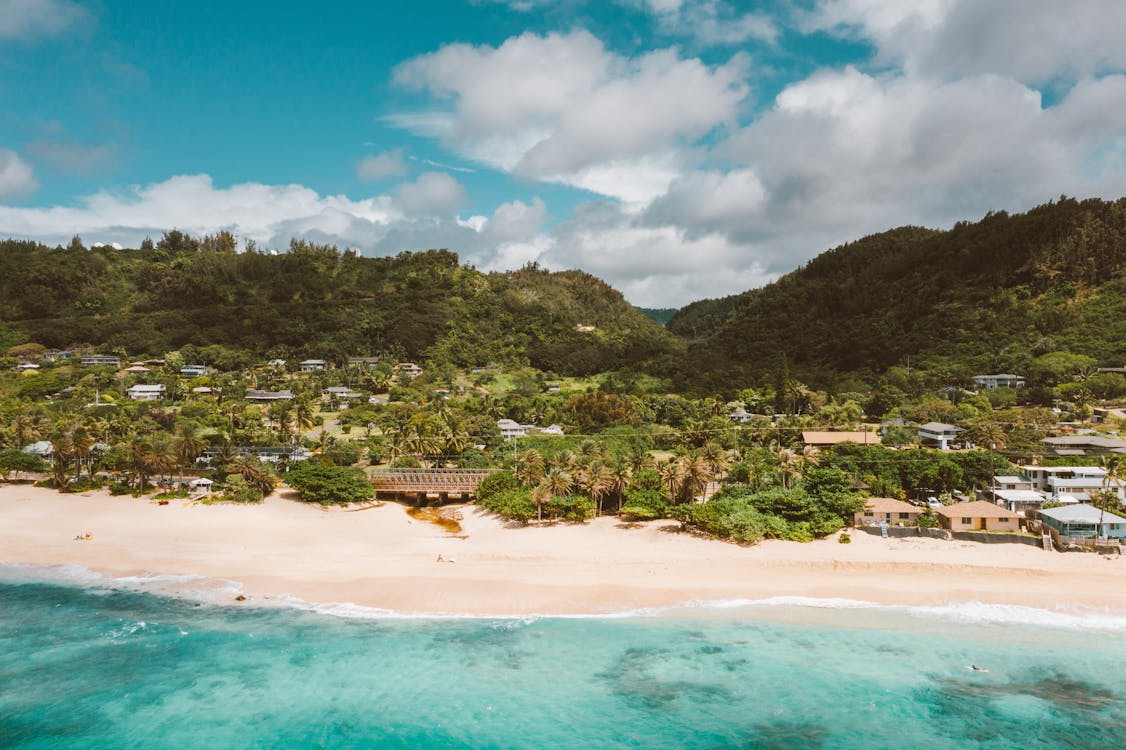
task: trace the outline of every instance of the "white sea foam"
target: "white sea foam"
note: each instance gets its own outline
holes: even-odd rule
[[[474,614],[443,612],[405,612],[347,602],[314,602],[288,595],[249,597],[243,607],[295,609],[345,619],[372,620],[495,620],[512,629],[546,619],[615,619],[652,618],[712,613],[716,616],[733,617],[737,609],[749,616],[765,610],[863,610],[972,625],[1022,625],[1126,633],[1126,615],[1096,608],[1067,607],[1053,610],[1016,605],[994,604],[977,601],[952,602],[940,605],[890,605],[848,598],[781,596],[757,599],[739,598],[689,601],[667,606],[638,608],[597,613]],[[234,597],[244,593],[243,585],[232,580],[194,575],[141,574],[126,576],[107,576],[76,564],[38,565],[0,562],[0,580],[22,583],[53,582],[81,586],[96,593],[122,589],[156,594],[184,600],[230,605]]]

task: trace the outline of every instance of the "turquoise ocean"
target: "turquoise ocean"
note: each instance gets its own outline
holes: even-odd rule
[[[1077,615],[975,604],[933,608],[878,607],[843,601],[723,602],[611,617],[457,618],[397,617],[356,608],[326,611],[292,606],[227,605],[136,581],[59,582],[34,569],[0,566],[0,748],[24,748],[597,748],[1126,748],[1126,619],[1095,613]]]

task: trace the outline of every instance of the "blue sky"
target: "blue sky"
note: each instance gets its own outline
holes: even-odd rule
[[[1126,65],[1126,3],[1088,0],[1064,5],[1046,0],[778,0],[754,3],[725,0],[505,0],[330,3],[176,1],[147,3],[106,0],[0,0],[0,234],[63,243],[71,236],[128,246],[173,227],[199,234],[223,229],[281,250],[294,235],[360,248],[369,255],[446,246],[483,269],[512,268],[534,259],[552,268],[580,267],[608,279],[638,305],[671,306],[758,286],[836,244],[900,224],[943,226],[996,209],[1021,210],[1061,195],[1118,197],[1126,193]]]

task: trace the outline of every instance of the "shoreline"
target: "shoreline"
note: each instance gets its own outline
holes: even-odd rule
[[[163,507],[143,498],[115,497],[99,492],[70,495],[22,485],[0,487],[0,562],[50,571],[51,566],[78,566],[110,582],[130,579],[161,595],[233,604],[238,591],[247,597],[246,606],[279,605],[356,616],[439,617],[625,616],[632,613],[666,614],[759,605],[778,599],[857,603],[861,606],[935,608],[970,605],[1029,608],[1046,612],[1110,618],[1126,617],[1126,558],[1052,552],[1021,544],[984,544],[922,538],[884,539],[859,532],[848,545],[830,539],[804,543],[769,540],[749,548],[678,532],[676,521],[625,524],[607,516],[584,524],[513,528],[472,506],[452,506],[462,515],[462,535],[450,535],[432,523],[412,519],[401,505],[389,503],[360,512],[307,505],[274,493],[260,505],[204,505],[175,500]],[[194,593],[185,581],[203,582],[210,592]],[[72,577],[77,585],[100,585],[79,575]],[[76,541],[74,537],[89,531],[93,541]]]

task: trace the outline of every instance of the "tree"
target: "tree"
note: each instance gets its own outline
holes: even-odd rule
[[[203,451],[206,445],[198,430],[187,424],[182,424],[177,427],[176,435],[172,441],[172,448],[176,455],[180,465],[180,472],[182,476],[188,464],[194,462]]]
[[[524,485],[531,486],[538,484],[543,477],[545,469],[545,464],[542,454],[534,449],[524,450],[518,457],[515,469],[516,478]]]
[[[238,457],[228,465],[229,473],[239,475],[262,496],[268,495],[275,488],[275,480],[272,473],[267,466],[257,459],[246,457]]]
[[[0,451],[0,477],[7,482],[12,472],[18,473],[44,471],[47,467],[46,463],[39,457],[16,448]]]
[[[319,503],[323,505],[356,503],[371,499],[374,494],[374,489],[363,471],[357,468],[332,466],[315,460],[307,460],[298,463],[285,474],[285,481],[299,493],[303,501]]]

